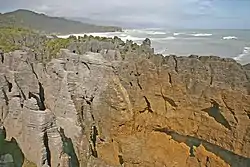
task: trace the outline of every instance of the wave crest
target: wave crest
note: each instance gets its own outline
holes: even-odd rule
[[[232,40],[232,39],[236,40],[239,39],[235,36],[226,36],[221,39],[226,40]]]
[[[234,60],[239,61],[246,56],[249,56],[250,54],[250,47],[244,47],[244,48],[243,52],[239,55],[233,58]]]
[[[172,34],[174,35],[172,36],[177,36],[185,34],[186,33],[180,32],[176,32]]]
[[[124,32],[129,34],[134,33],[142,34],[153,35],[166,35],[166,32],[162,31],[151,30],[143,29],[126,29],[128,30],[124,30]]]
[[[193,34],[189,34],[192,36],[199,37],[205,37],[212,36],[214,34],[202,33],[197,33]]]

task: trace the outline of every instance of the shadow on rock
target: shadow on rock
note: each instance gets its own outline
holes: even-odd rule
[[[188,136],[182,135],[174,131],[170,130],[166,128],[156,128],[155,131],[161,132],[171,136],[173,140],[177,141],[179,143],[184,143],[188,146],[190,147],[190,156],[195,156],[195,153],[194,146],[198,147],[198,146],[202,144],[208,151],[213,153],[217,156],[218,156],[222,159],[232,167],[249,167],[250,165],[250,158],[247,158],[236,154],[217,145],[210,143],[205,140],[197,138],[192,136]]]
[[[60,128],[59,133],[60,133],[61,139],[63,143],[63,152],[67,154],[70,158],[70,167],[79,167],[79,162],[76,154],[75,151],[71,138],[68,138],[65,136],[64,129]]]
[[[202,109],[202,111],[207,112],[209,116],[214,118],[215,120],[226,128],[230,130],[231,130],[231,126],[230,125],[226,119],[221,113],[220,111],[219,104],[213,100],[211,101],[212,107],[204,109]]]
[[[17,142],[13,137],[10,141],[5,140],[6,138],[6,131],[4,127],[2,128],[0,128],[0,164],[4,166],[11,166],[18,167],[22,167],[22,166],[24,162],[24,155]]]

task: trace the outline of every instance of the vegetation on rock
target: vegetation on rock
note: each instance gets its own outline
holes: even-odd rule
[[[13,51],[8,47],[16,47],[27,51],[18,51],[7,54],[0,54],[0,79],[0,120],[10,135],[6,138],[5,128],[0,129],[0,163],[9,163],[12,157],[15,164],[20,164],[26,167],[36,167],[26,159],[36,162],[38,166],[85,166],[154,166],[158,167],[175,165],[182,167],[204,166],[223,167],[233,166],[238,167],[250,166],[250,137],[249,132],[250,120],[250,86],[249,65],[242,66],[232,59],[222,59],[214,56],[206,57],[193,56],[183,57],[156,55],[151,47],[151,42],[148,38],[140,45],[128,40],[124,42],[117,37],[111,38],[89,36],[79,37],[71,36],[64,40],[54,35],[44,36],[30,30],[5,27],[1,29],[2,33],[2,48],[3,52]],[[84,53],[90,51],[102,54]],[[57,60],[46,62],[54,58],[61,58]],[[40,60],[45,64],[43,67]]]
[[[51,33],[58,33],[63,34],[74,33],[95,32],[100,32],[117,31],[121,31],[121,28],[117,27],[107,26],[98,26],[90,24],[86,24],[81,22],[76,21],[68,20],[64,18],[56,17],[51,17],[44,14],[39,14],[31,11],[25,10],[18,10],[16,11],[15,11],[3,14],[0,14],[0,27],[5,26],[29,28],[36,30],[40,32]]]
[[[13,51],[17,49],[21,49],[23,46],[32,47],[32,45],[33,43],[28,39],[35,38],[36,35],[37,34],[32,31],[27,29],[20,28],[6,27],[0,27],[0,49],[4,51],[4,52],[8,52]]]
[[[67,38],[59,38],[55,35],[43,35],[38,33],[33,30],[22,28],[4,27],[0,27],[0,49],[5,53],[11,52],[18,49],[25,49],[31,50],[34,54],[38,56],[41,61],[45,62],[57,57],[58,53],[59,53],[60,49],[68,49],[74,52],[79,54],[83,54],[90,51],[98,53],[104,50],[116,50],[120,52],[123,59],[125,59],[126,55],[131,53],[140,54],[153,54],[153,50],[152,50],[150,45],[139,45],[129,40],[125,42],[121,40],[121,39],[117,37],[111,38],[94,36],[90,35],[90,36],[85,35],[81,37],[71,36]]]

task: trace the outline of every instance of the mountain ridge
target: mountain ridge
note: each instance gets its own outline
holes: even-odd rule
[[[119,27],[111,26],[99,26],[91,24],[85,23],[83,23],[79,21],[71,20],[67,18],[61,17],[52,17],[42,13],[36,13],[36,12],[24,9],[19,9],[14,11],[0,14],[0,27],[12,26],[15,27],[28,28],[36,30],[40,32],[49,33],[63,34],[78,33],[99,32],[105,32],[121,31],[123,30]]]

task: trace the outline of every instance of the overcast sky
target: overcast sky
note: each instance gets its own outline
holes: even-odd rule
[[[22,8],[29,9],[55,16],[76,17],[81,17],[99,20],[105,20],[130,24],[130,26],[137,25],[143,25],[149,27],[196,28],[250,28],[250,0],[67,0],[69,1],[63,0],[0,0],[0,12],[6,12]]]

